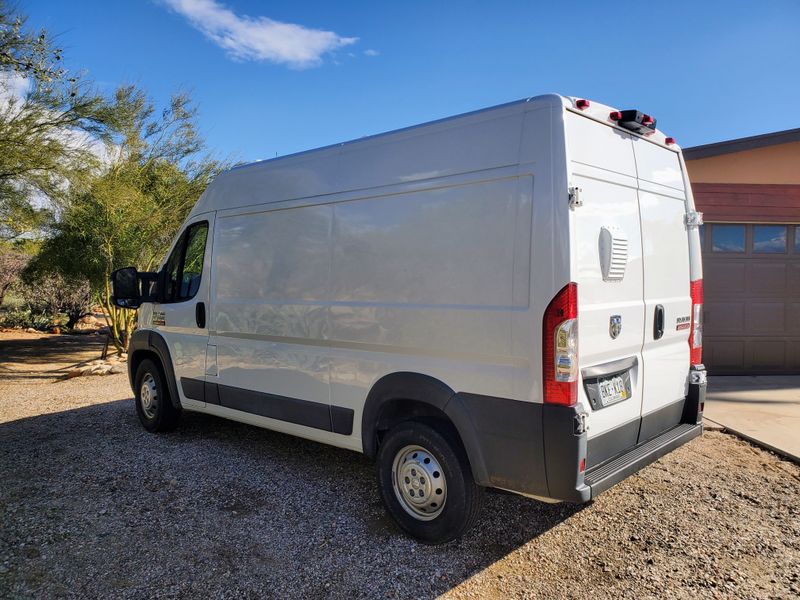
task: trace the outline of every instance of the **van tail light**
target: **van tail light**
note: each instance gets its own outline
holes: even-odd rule
[[[702,336],[703,324],[702,320],[703,298],[703,279],[694,281],[690,283],[690,292],[692,305],[691,322],[691,327],[689,340],[690,350],[690,365],[702,364]]]
[[[551,300],[543,316],[543,398],[544,403],[572,406],[577,402],[578,354],[578,325],[577,284],[570,282]]]

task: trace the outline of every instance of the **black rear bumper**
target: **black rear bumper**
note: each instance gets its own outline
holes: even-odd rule
[[[691,372],[691,381],[686,398],[651,413],[590,440],[572,440],[573,453],[566,451],[564,440],[560,442],[557,452],[552,452],[558,446],[545,443],[548,482],[551,495],[554,499],[575,502],[586,502],[692,439],[703,434],[702,418],[706,389],[705,369],[700,364]],[[581,472],[580,461],[585,458],[585,471]],[[585,446],[585,455],[580,453]],[[572,475],[577,470],[578,476]]]
[[[685,398],[589,439],[586,428],[587,414],[582,405],[564,406],[520,401],[462,393],[455,393],[443,409],[455,426],[466,449],[475,480],[480,485],[499,488],[536,497],[572,502],[587,502],[612,486],[702,433],[702,409],[705,397],[705,372],[700,365],[692,371],[688,394]]]
[[[593,498],[604,491],[680,446],[694,438],[700,436],[702,432],[702,424],[695,424],[683,423],[651,440],[644,443],[602,465],[589,470],[584,477],[584,483],[590,490],[590,497]]]

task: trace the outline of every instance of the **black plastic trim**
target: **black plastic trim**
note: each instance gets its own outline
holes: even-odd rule
[[[678,425],[682,420],[685,398],[677,401],[643,416],[631,420],[589,440],[587,448],[587,469],[594,468],[622,454]]]
[[[330,408],[331,430],[335,433],[349,436],[353,433],[354,411],[349,408],[331,405]]]
[[[216,383],[205,381],[204,384],[205,403],[210,404],[220,405],[220,400],[219,393],[218,384]]]
[[[547,496],[547,485],[542,438],[542,404],[466,393],[456,393],[447,404],[445,411],[457,429],[467,452],[476,481],[479,485],[496,487],[518,492],[541,496]]]
[[[347,435],[352,435],[354,411],[343,407],[332,407],[328,404],[250,390],[216,383],[219,405],[236,410],[317,429]],[[333,425],[334,419],[336,424],[335,429]]]
[[[416,401],[430,405],[442,411],[455,393],[452,389],[440,381],[432,377],[412,372],[399,372],[385,375],[373,385],[366,399],[362,413],[362,426],[361,430],[363,451],[366,456],[374,458],[377,452],[377,439],[376,430],[378,423],[378,419],[384,404],[400,399]]]
[[[182,390],[185,396],[190,399],[205,402],[205,381],[195,379],[182,377],[180,380]]]
[[[377,381],[367,396],[362,415],[362,441],[364,453],[373,458],[377,449],[377,427],[381,409],[389,403],[401,400],[408,400],[428,405],[444,413],[453,425],[466,451],[474,479],[479,485],[497,487],[517,492],[547,496],[547,485],[544,464],[542,434],[542,404],[454,391],[442,382],[429,376],[411,372],[398,372],[386,376]]]
[[[656,437],[680,424],[684,408],[685,398],[682,398],[675,402],[642,416],[640,429],[637,443],[640,444]]]
[[[128,366],[129,382],[133,390],[135,373],[132,365],[139,363],[136,359],[136,353],[142,351],[154,353],[159,358],[166,377],[172,403],[175,408],[181,409],[180,397],[173,367],[167,343],[159,333],[149,329],[137,329],[131,336],[128,347]]]
[[[585,458],[587,453],[587,434],[575,426],[584,410],[581,404],[572,407],[548,404],[544,404],[542,426],[548,491],[547,496],[554,499],[576,502],[587,502],[590,498],[590,490],[584,483],[584,474],[580,469],[581,460]]]
[[[681,421],[684,423],[702,423],[704,402],[706,396],[707,384],[705,381],[701,384],[690,384],[688,394],[685,402]],[[692,371],[705,371],[705,367],[701,365],[693,367]]]
[[[587,444],[587,468],[592,468],[605,462],[610,459],[635,446],[638,439],[641,421],[640,416],[589,440]]]
[[[604,465],[588,471],[585,476],[585,481],[591,490],[591,497],[594,497],[673,450],[694,438],[700,436],[702,432],[702,424],[694,424],[686,423],[678,426],[645,443],[636,447]]]

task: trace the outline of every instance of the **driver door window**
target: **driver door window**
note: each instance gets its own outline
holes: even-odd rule
[[[196,295],[200,285],[202,275],[205,249],[208,232],[208,221],[193,224],[183,233],[174,248],[165,266],[165,285],[164,302],[181,302],[191,299]]]

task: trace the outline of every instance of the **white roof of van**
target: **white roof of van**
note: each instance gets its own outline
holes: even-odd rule
[[[216,177],[198,201],[191,214],[196,214],[228,208],[291,200],[356,190],[394,183],[403,183],[444,176],[451,172],[464,172],[474,168],[492,168],[477,161],[485,161],[491,150],[504,149],[491,162],[515,163],[508,155],[509,145],[518,146],[521,116],[526,111],[544,105],[572,105],[571,99],[563,96],[549,94],[524,99],[391,131],[284,156],[234,167]],[[473,135],[460,136],[451,134],[457,125],[475,125],[472,132],[482,134],[483,140],[473,139]],[[467,143],[480,144],[483,149],[479,156],[464,150]],[[498,119],[506,122],[489,128],[478,124]],[[517,115],[515,131],[508,127],[508,118]]]
[[[548,94],[524,99],[349,141],[271,159],[238,166],[222,173],[211,182],[192,210],[192,215],[219,210],[316,197],[397,184],[405,184],[462,173],[518,164],[523,115],[528,111],[548,106],[575,110],[577,98],[553,94]],[[604,123],[614,108],[592,101],[590,109],[578,112]],[[657,130],[650,140],[663,144],[665,137]]]

